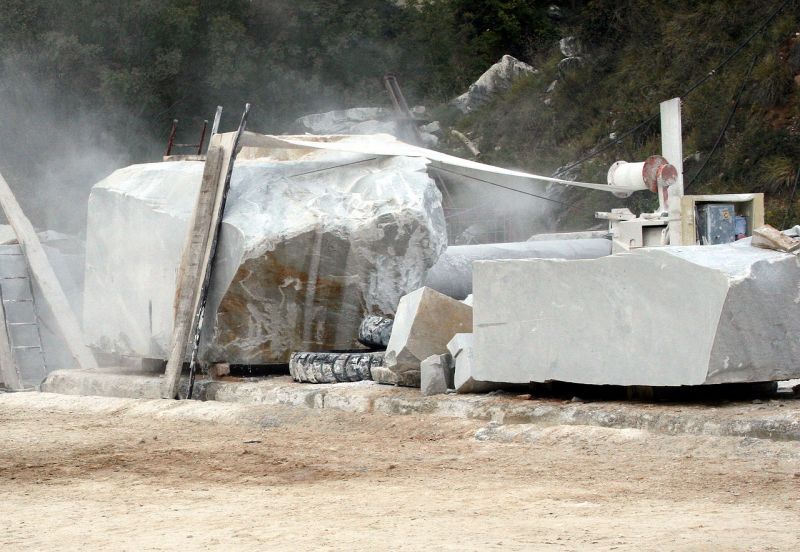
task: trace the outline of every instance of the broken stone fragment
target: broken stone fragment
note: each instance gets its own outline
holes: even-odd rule
[[[454,365],[452,356],[448,354],[433,355],[423,360],[420,366],[421,374],[421,381],[420,388],[422,396],[427,396],[446,393],[448,389],[454,389]]]
[[[482,393],[492,391],[497,389],[501,386],[496,382],[477,381],[473,376],[474,356],[473,350],[474,346],[474,339],[472,333],[459,333],[454,336],[452,340],[448,343],[447,347],[451,354],[455,365],[454,378],[454,388],[457,393]]]
[[[753,246],[777,251],[790,252],[795,252],[800,251],[800,239],[788,235],[769,225],[765,225],[754,230],[751,243]]]
[[[359,154],[291,149],[292,159],[286,160],[286,150],[279,151],[285,158],[271,157],[236,161],[212,278],[200,355],[204,361],[237,364],[287,363],[292,352],[358,349],[358,327],[366,314],[392,315],[401,297],[422,285],[423,278],[447,244],[440,192],[427,174],[425,159],[399,157],[366,158]],[[176,274],[204,168],[201,162],[184,161],[136,165],[118,170],[93,188],[89,202],[87,238],[84,326],[88,342],[100,351],[117,355],[166,359],[174,316]]]
[[[472,307],[426,287],[423,287],[403,297],[398,305],[391,336],[387,348],[383,370],[373,374],[373,378],[380,383],[419,387],[420,383],[420,367],[421,361],[433,355],[447,353],[447,344],[456,333],[472,331]]]
[[[800,307],[800,259],[795,255],[757,248],[742,240],[735,244],[649,248],[592,260],[570,261],[537,259],[479,262],[475,263],[475,364],[472,376],[479,380],[519,383],[555,381],[602,385],[672,386],[777,381],[800,377]]]

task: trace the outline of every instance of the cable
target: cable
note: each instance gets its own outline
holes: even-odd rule
[[[769,15],[754,31],[714,68],[696,82],[689,86],[687,90],[679,97],[684,98],[686,97],[715,75],[755,38],[759,34],[764,30],[767,26],[792,0],[784,0],[784,2]],[[601,147],[594,150],[589,154],[566,166],[555,173],[554,176],[558,177],[575,167],[592,158],[620,142],[625,138],[651,122],[660,115],[655,114]]]
[[[743,78],[733,105],[719,134],[711,150],[698,170],[686,186],[685,185],[684,191],[688,190],[694,183],[705,169],[708,163],[715,153],[732,121],[734,115],[739,105],[742,95],[756,62],[758,56],[754,55],[752,60]]]
[[[338,165],[330,166],[322,168],[310,170],[305,172],[289,175],[288,178],[293,178],[326,171],[335,169],[345,167],[377,160],[377,157],[370,158]]]
[[[486,180],[456,172],[440,166],[435,167],[431,166],[430,169],[448,172],[455,175],[484,183],[511,191],[552,202],[560,204],[571,208],[573,205],[557,200],[515,188],[510,187]]]

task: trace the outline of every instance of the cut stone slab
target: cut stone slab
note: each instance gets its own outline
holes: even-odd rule
[[[440,192],[427,174],[425,159],[398,157],[373,158],[360,154],[298,149],[278,151],[273,157],[236,161],[212,279],[200,355],[205,361],[244,364],[287,363],[292,352],[357,349],[358,328],[365,315],[392,315],[402,295],[421,286],[425,275],[447,244]],[[203,162],[182,161],[131,166],[117,171],[94,187],[89,200],[84,311],[85,331],[90,344],[102,352],[124,356],[165,359],[172,330],[176,274],[203,171]]]
[[[479,108],[487,103],[500,93],[507,91],[519,77],[538,73],[533,67],[509,55],[504,55],[499,62],[494,64],[469,87],[468,91],[451,101],[453,105],[463,113],[467,113]]]
[[[474,337],[472,333],[459,333],[454,336],[447,346],[452,356],[455,365],[454,378],[454,388],[457,393],[483,393],[498,389],[503,385],[497,382],[478,381],[473,377],[474,355]]]
[[[472,330],[472,307],[426,287],[422,287],[402,298],[398,306],[390,339],[387,348],[383,371],[373,371],[373,379],[381,383],[420,387],[420,362],[430,356],[447,353],[447,344],[455,334]]]
[[[519,383],[557,381],[603,385],[671,386],[776,381],[800,377],[800,292],[800,259],[794,255],[752,247],[746,239],[735,244],[637,249],[629,253],[590,260],[569,261],[547,260],[512,260],[477,262],[475,266],[475,363],[473,375],[477,380]]]
[[[423,360],[420,366],[421,376],[421,381],[420,388],[422,396],[427,396],[446,393],[448,389],[454,389],[454,368],[453,357],[449,354],[433,355]]]

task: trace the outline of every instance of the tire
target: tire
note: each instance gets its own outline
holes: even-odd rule
[[[314,383],[331,383],[352,382],[372,380],[371,368],[383,365],[384,352],[328,353],[297,352],[292,354],[289,365],[290,374],[297,382]]]
[[[388,344],[391,334],[394,321],[389,318],[373,315],[369,315],[365,317],[360,325],[358,333],[358,341],[362,344],[372,349],[385,350]]]

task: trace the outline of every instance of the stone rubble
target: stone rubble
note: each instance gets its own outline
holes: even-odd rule
[[[379,383],[420,387],[420,363],[430,356],[447,353],[447,344],[455,334],[472,330],[472,307],[426,287],[423,287],[403,297],[398,305],[391,337],[388,344],[383,369],[373,372],[373,379]]]
[[[457,393],[482,393],[495,390],[501,387],[497,382],[489,382],[476,380],[473,376],[474,358],[474,337],[472,333],[459,333],[446,345],[453,358],[455,364],[454,381],[454,388]]]
[[[445,393],[450,389],[454,389],[454,371],[455,367],[452,356],[449,354],[433,355],[423,360],[420,366],[421,376],[421,381],[420,388],[422,396],[428,396]]]

